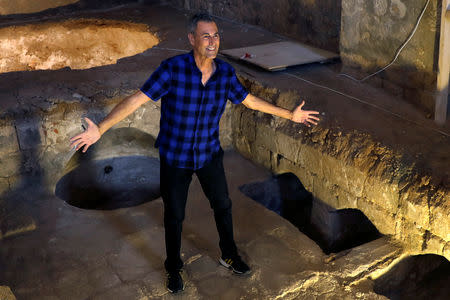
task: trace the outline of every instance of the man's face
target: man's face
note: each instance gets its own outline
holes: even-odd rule
[[[194,52],[205,58],[210,58],[212,59],[216,57],[218,52],[220,43],[220,39],[217,26],[214,22],[205,22],[201,21],[197,23],[197,27],[194,33],[189,33],[188,37],[191,44],[193,46]]]

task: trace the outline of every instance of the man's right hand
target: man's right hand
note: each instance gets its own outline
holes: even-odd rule
[[[79,134],[75,136],[70,139],[71,142],[70,147],[74,147],[75,145],[75,150],[79,150],[82,146],[83,148],[82,153],[86,152],[89,147],[100,139],[101,135],[99,129],[99,127],[92,121],[89,118],[85,117],[85,121],[86,121],[88,126],[83,133]]]

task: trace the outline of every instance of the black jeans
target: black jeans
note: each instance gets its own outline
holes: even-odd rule
[[[223,257],[233,257],[237,255],[237,249],[234,241],[232,220],[231,201],[229,198],[227,184],[223,166],[223,151],[221,148],[218,153],[214,155],[213,159],[202,168],[194,171],[187,169],[173,167],[169,165],[161,158],[160,178],[161,184],[161,193],[164,204],[164,218],[166,249],[166,256],[165,267],[168,272],[172,271],[179,270],[184,266],[180,256],[182,224],[185,216],[185,209],[189,186],[191,182],[193,173],[196,174],[213,211],[220,240],[219,244]]]

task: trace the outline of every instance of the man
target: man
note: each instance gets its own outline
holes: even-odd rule
[[[224,110],[227,99],[236,104],[242,103],[248,108],[268,113],[300,123],[316,125],[319,119],[316,111],[302,111],[303,103],[292,112],[273,105],[248,93],[238,80],[233,68],[227,63],[216,58],[219,49],[220,39],[217,25],[208,14],[196,14],[190,21],[188,37],[193,49],[190,53],[176,56],[163,61],[138,92],[120,102],[98,126],[86,118],[88,125],[86,131],[72,138],[72,146],[76,144],[76,150],[83,148],[83,153],[102,136],[104,132],[133,112],[149,99],[156,101],[162,98],[161,109],[160,130],[155,146],[159,148],[161,168],[160,169],[161,193],[164,205],[164,217],[166,252],[167,256],[165,266],[168,276],[167,287],[170,292],[174,293],[184,290],[184,285],[180,272],[183,266],[180,256],[182,224],[184,217],[188,190],[193,174],[196,174],[213,210],[220,241],[219,245],[222,253],[219,263],[239,274],[248,274],[251,270],[240,258],[234,241],[233,232],[231,207],[223,165],[223,153],[219,141],[219,120]]]

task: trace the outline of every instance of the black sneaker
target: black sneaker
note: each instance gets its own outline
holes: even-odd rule
[[[237,256],[233,258],[221,258],[219,259],[219,263],[223,266],[231,270],[235,273],[237,274],[244,275],[250,274],[251,271],[248,265],[244,262],[242,260],[239,256]]]
[[[175,271],[171,272],[168,272],[167,275],[167,289],[172,293],[176,293],[180,292],[184,290],[184,285],[183,280],[180,274],[180,271]]]

